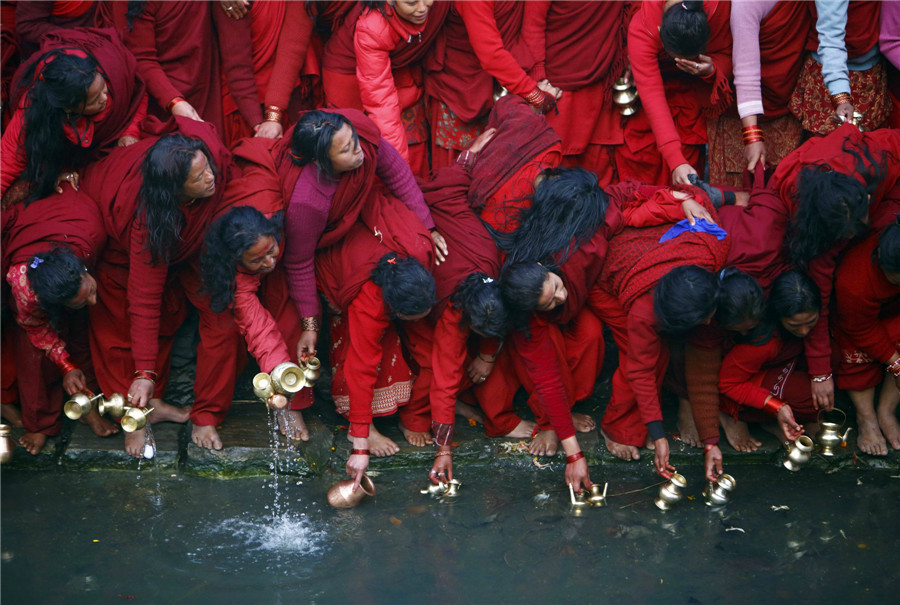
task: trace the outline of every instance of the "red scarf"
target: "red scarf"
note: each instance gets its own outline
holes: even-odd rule
[[[766,117],[777,117],[789,113],[788,103],[800,73],[805,57],[804,49],[806,36],[811,29],[815,29],[807,4],[814,7],[813,3],[781,1],[776,3],[770,12],[760,23],[759,36],[762,94],[765,113]]]

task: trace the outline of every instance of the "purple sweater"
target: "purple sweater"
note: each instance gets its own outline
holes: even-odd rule
[[[317,294],[313,261],[317,244],[326,227],[329,210],[339,182],[322,174],[316,169],[307,168],[302,171],[295,186],[285,217],[285,251],[283,259],[291,297],[301,317],[319,316],[320,306]],[[378,148],[376,174],[394,196],[400,199],[422,222],[430,231],[436,227],[423,196],[407,163],[392,145],[382,138]]]

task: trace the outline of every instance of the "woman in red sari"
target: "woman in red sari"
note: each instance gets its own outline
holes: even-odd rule
[[[494,79],[507,91],[521,97],[543,114],[552,109],[562,92],[545,80],[537,81],[528,74],[535,62],[522,35],[523,17],[526,3],[512,0],[455,1],[444,25],[443,38],[436,43],[426,63],[426,90],[432,142],[432,170],[452,164],[485,128],[485,121],[494,103]]]
[[[279,364],[293,361],[292,354],[302,331],[300,319],[289,297],[283,270],[277,265],[281,252],[283,213],[280,194],[276,197],[279,209],[265,214],[259,209],[261,195],[255,190],[250,199],[257,203],[247,206],[233,205],[212,223],[206,235],[204,251],[200,261],[204,289],[211,297],[210,307],[214,312],[231,314],[247,344],[248,349],[257,361],[262,372],[270,373]],[[306,441],[310,438],[301,410],[313,404],[312,389],[307,388],[291,396],[290,406],[284,395],[275,394],[268,403],[277,410],[276,416],[281,432],[289,438]],[[245,175],[229,187],[229,197],[234,198],[235,185],[240,188]]]
[[[2,138],[3,165],[0,192],[6,204],[24,199],[29,202],[60,192],[62,182],[78,189],[81,167],[104,156],[117,146],[125,146],[136,142],[140,132],[138,124],[146,116],[147,98],[143,82],[135,74],[135,60],[112,30],[83,29],[79,30],[61,30],[44,38],[41,55],[33,58],[19,70],[13,84],[13,104],[17,109]],[[21,185],[9,189],[17,179],[21,179]]]
[[[15,353],[18,399],[22,409],[22,420],[27,432],[19,441],[32,455],[40,452],[46,438],[59,433],[63,396],[97,389],[87,344],[87,310],[78,311],[97,302],[96,281],[87,269],[94,267],[106,241],[106,234],[99,208],[82,193],[68,191],[37,205],[15,205],[3,212],[3,264],[6,280],[11,289],[10,302],[18,325],[9,327]],[[117,426],[92,410],[85,419],[97,436],[106,436],[117,432]]]
[[[437,38],[452,3],[445,1],[434,4],[433,0],[418,0],[414,2],[392,0],[360,3],[345,19],[326,44],[323,68],[323,80],[327,104],[331,107],[351,107],[366,111],[377,125],[385,139],[392,144],[409,164],[414,173],[423,178],[430,172],[428,164],[428,127],[424,96],[422,60]]]
[[[281,138],[285,128],[292,124],[303,100],[293,93],[300,83],[300,74],[316,70],[314,54],[307,52],[313,35],[312,20],[305,10],[305,3],[282,0],[271,0],[264,2],[254,2],[239,15],[240,3],[226,2],[213,7],[213,13],[223,12],[228,19],[216,19],[219,38],[227,41],[227,47],[232,49],[250,47],[252,51],[254,86],[242,80],[229,82],[227,78],[222,80],[224,123],[223,139],[230,148],[241,138],[252,136],[271,138]],[[245,105],[248,98],[256,103],[255,111],[249,110]],[[239,86],[238,94],[231,94],[231,86]],[[264,114],[259,112],[260,100],[265,107]],[[223,48],[224,61],[230,51]],[[243,91],[244,85],[249,87],[248,94]]]
[[[815,434],[818,409],[813,403],[809,377],[803,354],[802,339],[807,336],[819,319],[821,297],[813,280],[799,270],[789,270],[775,279],[769,295],[768,312],[771,323],[765,323],[754,337],[735,345],[724,358],[720,372],[721,412],[728,418],[727,422],[741,424],[746,432],[746,422],[762,422],[782,442],[794,440],[806,431]],[[753,451],[761,444],[753,438]]]
[[[391,250],[419,260],[427,269],[446,258],[447,244],[437,230],[408,165],[391,145],[383,139],[374,123],[356,110],[348,109],[337,112],[313,111],[303,114],[292,132],[275,147],[274,156],[284,198],[287,202],[285,267],[291,296],[301,317],[303,328],[296,353],[302,359],[315,354],[321,313],[317,291],[321,290],[333,311],[331,325],[332,394],[339,408],[348,406],[353,374],[345,373],[344,361],[353,342],[345,316],[351,304],[355,302],[378,260]],[[368,402],[385,409],[393,408],[409,399],[410,373],[400,354],[400,342],[390,325],[381,337],[381,372],[375,386],[376,401]],[[382,442],[376,450],[383,455],[394,453],[396,445],[377,433]],[[360,300],[364,313],[375,312]],[[351,436],[365,436],[368,432],[361,430]]]
[[[96,23],[99,2],[92,0],[42,0],[15,3],[15,13],[14,18],[17,37],[21,46],[21,59],[28,59],[30,55],[38,51],[44,36],[68,29],[93,27]]]
[[[710,182],[740,188],[744,169],[753,171],[760,160],[774,166],[800,144],[802,131],[799,121],[791,113],[789,103],[803,64],[805,42],[812,25],[807,3],[781,0],[732,3],[730,22],[734,41],[733,54],[736,113],[733,108],[707,124],[712,143],[709,158]]]
[[[730,3],[715,0],[699,1],[656,0],[642,3],[630,22],[628,33],[628,55],[642,107],[626,121],[625,140],[640,163],[630,168],[634,177],[649,183],[689,184],[688,174],[703,174],[702,146],[707,143],[706,117],[720,115],[733,99],[729,81],[732,73],[731,52],[732,39],[729,27]]]
[[[557,110],[546,114],[547,122],[562,138],[563,166],[579,166],[596,173],[602,188],[619,181],[617,163],[623,160],[618,157],[624,140],[620,114],[612,102],[612,87],[616,79],[622,76],[627,63],[625,38],[627,29],[626,2],[589,2],[540,0],[526,3],[523,27],[523,35],[535,60],[530,75],[537,81],[547,80],[565,93],[557,100]]]
[[[203,234],[219,206],[232,171],[231,158],[208,123],[177,117],[175,123],[161,124],[152,119],[145,123],[149,137],[91,166],[85,175],[85,191],[101,206],[109,241],[98,265],[98,304],[91,308],[91,346],[96,364],[95,370],[103,392],[126,392],[132,406],[156,408],[150,419],[186,422],[189,410],[176,408],[161,400],[167,382],[172,339],[186,313],[185,296],[201,310],[201,331],[194,404],[189,414],[194,426],[191,439],[202,447],[221,449],[222,445],[215,428],[230,403],[233,392],[227,390],[228,379],[232,387],[241,345],[239,335],[218,343],[204,337],[207,322],[225,321],[212,313],[202,313],[209,305],[199,294],[199,276],[188,269],[188,263],[199,255]],[[139,457],[144,445],[144,430],[126,436],[126,451]],[[225,357],[232,363],[223,369],[216,360]],[[176,126],[178,134],[167,134]]]
[[[900,427],[897,420],[896,411],[900,395],[897,390],[900,380],[900,317],[897,304],[900,300],[900,226],[895,222],[878,234],[874,233],[848,251],[837,270],[835,280],[836,313],[833,317],[833,334],[840,351],[840,362],[836,370],[838,386],[847,391],[856,409],[859,434],[857,441],[859,449],[868,454],[883,456],[891,450],[900,450]],[[877,409],[875,403],[875,388],[882,383]]]

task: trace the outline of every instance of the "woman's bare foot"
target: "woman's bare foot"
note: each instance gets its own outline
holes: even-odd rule
[[[81,421],[89,426],[95,435],[101,437],[106,437],[118,433],[120,426],[116,423],[100,416],[96,408],[92,407],[91,411]]]
[[[40,433],[36,433],[26,432],[19,440],[19,444],[23,446],[30,454],[35,455],[39,454],[41,452],[47,438],[46,434]]]
[[[156,398],[150,400],[148,407],[152,407],[154,411],[147,417],[151,423],[167,421],[179,423],[186,423],[190,416],[191,406],[180,407],[166,403],[160,399]]]
[[[418,447],[423,447],[432,443],[433,438],[430,432],[428,431],[423,432],[413,431],[405,427],[402,422],[398,422],[398,426],[406,439],[411,445]]]
[[[694,422],[690,401],[684,398],[679,398],[679,408],[677,425],[680,435],[680,440],[685,443],[693,447],[702,447],[703,443],[700,441],[698,431]]]
[[[644,447],[649,450],[654,452],[656,447],[655,443],[648,434],[648,435],[645,441]]]
[[[125,449],[128,454],[135,458],[142,458],[146,439],[146,429],[143,428],[132,432],[126,432],[125,437]]]
[[[749,452],[756,451],[762,444],[750,435],[748,425],[744,422],[738,420],[727,414],[719,413],[720,422],[726,434],[726,437],[729,443],[735,450],[743,452]]]
[[[573,413],[571,414],[574,427],[579,432],[590,432],[596,429],[596,423],[592,417],[586,414],[578,413]]]
[[[640,454],[637,447],[623,444],[614,441],[609,437],[605,431],[601,430],[601,433],[604,438],[607,449],[615,456],[621,459],[628,460],[640,460]]]
[[[194,425],[192,431],[191,439],[197,445],[206,449],[219,450],[223,449],[223,444],[215,426],[213,425],[202,426]]]
[[[276,413],[280,432],[289,439],[304,441],[309,441],[309,433],[300,410],[283,410]]]
[[[862,415],[857,412],[857,421],[859,433],[857,440],[857,447],[866,454],[878,456],[886,456],[888,452],[887,443],[882,433],[877,416]]]
[[[455,414],[462,417],[477,423],[483,425],[485,420],[484,416],[481,410],[469,404],[457,400],[455,407]]]
[[[368,446],[371,454],[380,457],[390,456],[399,452],[399,446],[392,440],[381,434],[371,423],[369,426]],[[353,443],[353,438],[348,435],[348,439]]]
[[[897,419],[895,412],[892,409],[890,414],[882,413],[883,404],[879,407],[878,414],[878,421],[881,431],[891,448],[895,450],[900,450],[900,424]]]
[[[520,420],[517,426],[509,433],[504,436],[505,437],[515,439],[519,439],[530,438],[532,435],[536,425],[533,421]]]
[[[20,409],[15,404],[2,404],[0,407],[0,415],[6,420],[9,425],[17,427],[23,427],[22,417]]]
[[[534,437],[529,447],[529,451],[532,455],[539,456],[554,456],[557,451],[559,441],[554,430],[542,430]]]

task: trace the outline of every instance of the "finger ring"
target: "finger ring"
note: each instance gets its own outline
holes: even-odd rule
[[[436,475],[437,473],[433,468],[430,473],[432,475]]]
[[[484,376],[479,379],[479,382],[484,382],[486,380],[486,376],[485,378]]]
[[[699,63],[695,63],[695,69],[699,70]]]
[[[233,9],[233,7],[228,7],[224,10],[228,11],[232,11]]]

